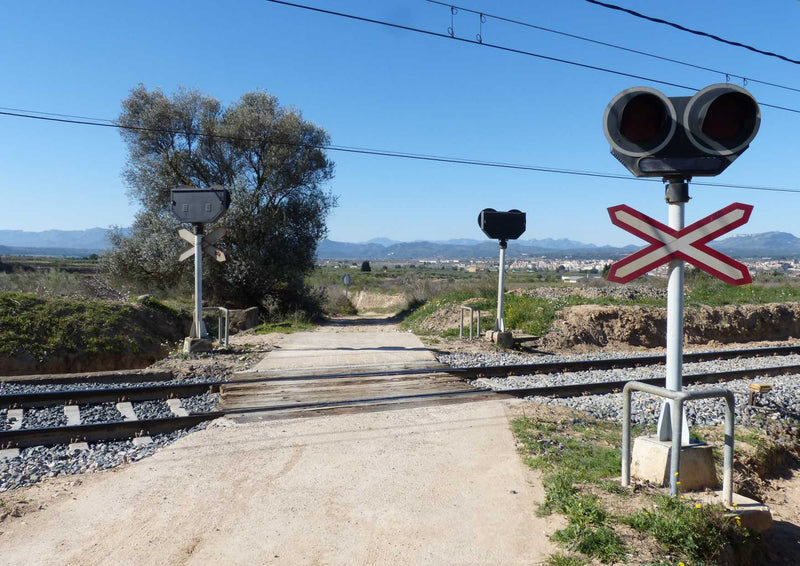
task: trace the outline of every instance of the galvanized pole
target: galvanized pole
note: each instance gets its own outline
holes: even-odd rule
[[[202,319],[202,254],[203,224],[194,224],[195,268],[195,306],[194,321],[191,338],[206,338],[206,334]]]
[[[498,301],[497,316],[494,327],[494,331],[505,332],[503,316],[504,283],[504,269],[505,251],[507,247],[507,243],[506,240],[500,240],[499,244],[500,248],[499,271],[498,294]]]
[[[668,271],[666,361],[666,389],[677,392],[682,390],[683,324],[684,262],[681,258],[670,261]],[[688,182],[682,178],[668,179],[669,183],[666,190],[666,200],[669,205],[669,227],[675,230],[683,230],[685,222],[685,204],[689,199]],[[678,403],[665,401],[658,422],[658,430],[659,440],[665,441],[673,439],[673,432],[676,428],[673,423],[672,419],[681,419],[682,423],[677,430],[683,430],[681,435],[684,445],[689,443],[688,425],[682,411],[677,408]]]

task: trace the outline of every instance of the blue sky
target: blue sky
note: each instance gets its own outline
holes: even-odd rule
[[[625,170],[611,155],[600,124],[604,108],[617,92],[636,85],[654,86],[669,96],[690,96],[689,91],[440,38],[313,13],[260,0],[219,1],[39,1],[4,3],[0,55],[3,76],[0,107],[112,119],[118,117],[121,100],[139,83],[171,93],[179,86],[196,88],[230,104],[245,92],[262,88],[303,112],[304,117],[327,129],[336,145],[627,175]],[[340,200],[328,223],[330,239],[355,242],[381,236],[402,241],[484,237],[476,225],[477,213],[485,207],[526,210],[528,230],[523,238],[568,238],[589,243],[618,245],[641,242],[611,224],[605,208],[625,203],[666,223],[667,211],[661,183],[573,176],[330,152],[337,173],[328,187]],[[78,229],[130,224],[138,206],[128,200],[121,174],[127,154],[117,130],[0,116],[0,189],[4,198],[0,229]],[[799,89],[800,67],[576,0],[545,1],[460,0],[457,5]],[[800,58],[796,37],[800,2],[727,0],[638,2],[618,0],[617,4],[794,58]],[[479,30],[478,16],[463,11],[454,16],[455,36],[471,39],[480,31],[486,42],[700,88],[725,80],[724,74],[695,70],[487,18]],[[714,182],[800,189],[793,167],[797,161],[800,114],[762,107],[762,128],[750,148]],[[751,221],[736,234],[780,230],[799,234],[800,194],[693,186],[685,214],[688,224],[734,201],[755,205]],[[451,22],[450,8],[418,0],[310,0],[298,2],[446,34]],[[800,93],[749,82],[747,87],[760,102],[800,109]]]

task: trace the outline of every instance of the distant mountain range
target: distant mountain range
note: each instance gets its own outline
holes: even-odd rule
[[[439,241],[396,242],[388,244],[378,243],[382,239],[377,239],[362,243],[354,243],[338,242],[326,239],[318,245],[317,254],[318,259],[337,259],[382,260],[386,261],[420,259],[465,259],[494,258],[498,256],[499,249],[497,241],[462,239]],[[619,247],[599,246],[566,240],[521,240],[508,242],[507,257],[536,256],[562,256],[566,254],[577,257],[610,256],[623,255],[635,250],[636,246]]]
[[[317,252],[318,259],[367,260],[462,259],[496,258],[498,254],[498,243],[492,240],[460,239],[432,241],[401,242],[384,238],[376,238],[362,243],[338,242],[326,239],[319,244]],[[0,230],[0,255],[86,256],[101,252],[109,247],[108,229],[93,228],[86,230],[51,230],[40,232],[32,232],[17,230]],[[800,257],[800,239],[787,232],[767,232],[758,234],[738,235],[711,243],[712,247],[729,255],[742,258],[751,257],[792,258]],[[571,256],[589,258],[593,257],[612,258],[630,253],[642,246],[614,247],[583,243],[571,240],[549,238],[509,241],[508,257],[534,256],[555,257]]]
[[[50,230],[39,232],[34,232],[19,230],[0,230],[0,246],[35,248],[64,248],[100,250],[109,247],[108,234],[109,230],[101,228],[93,228],[79,231],[71,230]]]
[[[441,241],[398,242],[381,238],[376,238],[364,243],[346,243],[324,239],[318,247],[317,256],[322,259],[382,260],[387,261],[417,259],[462,259],[495,258],[499,254],[496,241],[464,239]],[[534,256],[555,257],[571,256],[578,258],[612,258],[628,254],[645,245],[618,247],[587,244],[566,239],[550,239],[510,240],[507,253],[508,257]],[[800,257],[800,239],[786,232],[768,232],[759,234],[739,235],[713,242],[711,246],[723,253],[739,258],[756,257],[789,258]]]

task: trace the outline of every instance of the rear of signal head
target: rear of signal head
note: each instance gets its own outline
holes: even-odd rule
[[[746,150],[758,131],[760,123],[760,110],[755,99],[744,88],[727,84],[716,84],[703,89],[691,97],[667,97],[657,90],[647,87],[637,87],[625,90],[613,98],[605,110],[603,121],[604,132],[611,146],[611,153],[637,177],[671,177],[716,176]]]

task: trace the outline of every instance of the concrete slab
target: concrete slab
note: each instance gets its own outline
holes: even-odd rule
[[[82,451],[90,449],[87,442],[75,442],[68,445],[68,452],[74,452]]]
[[[125,421],[139,421],[131,402],[120,402],[115,405],[117,410],[119,411]],[[136,446],[147,445],[152,443],[152,437],[145,435],[132,438],[132,443]]]
[[[4,460],[16,458],[20,456],[20,450],[17,448],[9,448],[5,449],[0,449],[0,460]]]

